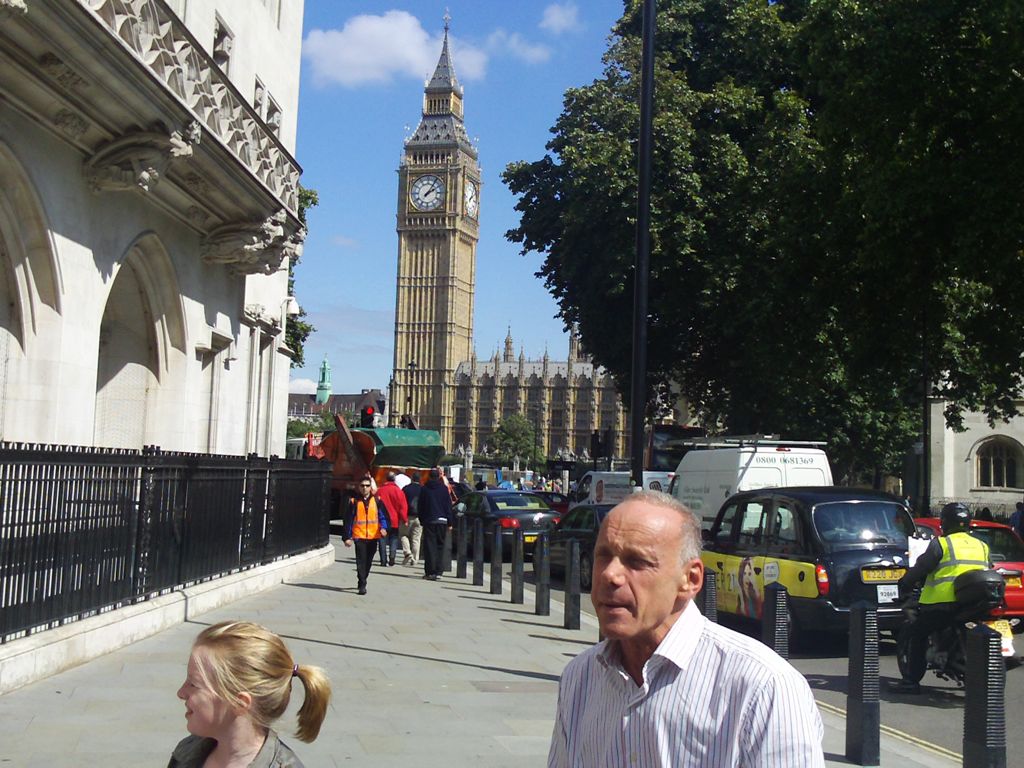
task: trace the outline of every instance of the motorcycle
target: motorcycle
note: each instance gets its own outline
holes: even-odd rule
[[[1004,619],[992,616],[992,612],[1003,605],[1005,583],[1003,575],[993,570],[978,570],[963,574],[953,581],[957,607],[950,624],[929,634],[926,652],[926,668],[942,679],[952,681],[963,687],[966,673],[966,632],[979,624],[984,624],[1000,634],[1002,655],[1008,666],[1016,666],[1018,662],[1013,642],[1013,628],[1020,622],[1019,618]],[[920,608],[916,599],[910,599],[903,607],[906,620],[897,637],[897,661],[901,675],[905,678],[909,677],[909,635],[907,629],[916,618]]]

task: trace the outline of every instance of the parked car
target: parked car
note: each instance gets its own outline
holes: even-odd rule
[[[788,487],[743,492],[730,497],[720,509],[706,539],[703,562],[717,573],[717,611],[761,620],[766,585],[775,582],[787,587],[791,630],[795,634],[803,630],[847,631],[851,604],[864,600],[877,604],[879,628],[894,630],[903,622],[897,583],[908,567],[908,537],[916,528],[907,507],[896,497],[876,491],[834,487]]]
[[[971,520],[970,533],[984,541],[988,545],[993,566],[1003,577],[1006,583],[1005,596],[1005,606],[991,611],[992,616],[1024,619],[1024,587],[1021,580],[1024,575],[1024,541],[1008,526],[1000,523],[976,520]],[[941,535],[941,527],[940,520],[936,518],[916,518],[915,523],[919,532],[927,532],[934,536]],[[1012,627],[1016,633],[1024,632],[1024,621],[1019,621]]]
[[[548,491],[535,491],[534,493],[547,501],[547,503],[561,515],[563,515],[568,511],[569,499],[567,495],[558,492]]]
[[[568,570],[568,558],[569,540],[576,539],[580,544],[580,583],[582,591],[590,591],[593,571],[593,553],[599,528],[605,516],[616,505],[612,504],[581,504],[569,511],[554,527],[549,534],[550,564],[553,571],[564,573]]]
[[[543,531],[550,529],[558,515],[540,495],[534,493],[503,490],[486,490],[467,493],[454,506],[457,515],[464,515],[468,523],[469,548],[472,552],[472,533],[475,521],[480,518],[484,524],[484,552],[489,556],[494,528],[498,525],[502,534],[503,557],[508,557],[512,553],[514,532],[518,529],[523,530],[526,556],[532,556],[533,547],[539,534]]]

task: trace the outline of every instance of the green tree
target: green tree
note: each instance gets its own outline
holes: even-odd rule
[[[313,325],[303,319],[308,315],[300,303],[298,314],[288,319],[286,330],[286,344],[294,353],[291,363],[292,368],[302,367],[304,363],[304,348],[305,342],[309,336],[316,329]],[[307,227],[306,213],[308,209],[317,206],[319,202],[318,192],[314,189],[299,186],[299,207],[298,214],[303,227]],[[294,270],[301,257],[295,256],[289,265],[288,288],[288,296],[295,296],[294,285]]]
[[[1019,374],[1024,335],[1009,331],[1021,302],[1019,169],[1022,132],[1018,71],[1010,61],[1021,12],[1014,3],[898,2],[869,5],[852,0],[745,0],[670,0],[659,4],[654,125],[648,387],[653,403],[674,379],[707,427],[736,432],[779,432],[791,437],[826,438],[841,475],[851,479],[865,470],[894,469],[920,423],[922,329],[926,327],[932,370],[946,373],[938,390],[953,401],[949,415],[980,406],[993,416],[1010,413],[1021,385]],[[629,392],[640,45],[640,3],[631,3],[615,29],[602,79],[568,92],[543,159],[510,164],[503,178],[519,200],[520,224],[506,236],[545,257],[540,271],[567,324],[578,322],[585,345]],[[953,161],[928,155],[952,142],[967,142]],[[999,270],[985,274],[991,248],[997,248]],[[977,118],[984,149],[966,130]],[[966,117],[957,112],[955,96],[965,92]],[[908,139],[914,154],[900,156]],[[917,130],[895,128],[910,121]]]
[[[304,437],[307,432],[322,433],[335,430],[336,426],[333,414],[329,413],[322,413],[309,419],[292,419],[288,421],[287,434],[288,438]],[[355,413],[348,412],[341,414],[351,427],[354,423]]]
[[[526,417],[519,414],[512,414],[501,422],[490,438],[490,446],[504,464],[511,465],[515,457],[518,456],[522,466],[536,468],[544,458],[538,446],[537,437],[533,425]]]

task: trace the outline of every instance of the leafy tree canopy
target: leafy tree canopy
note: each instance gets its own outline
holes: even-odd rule
[[[535,467],[545,459],[538,447],[534,425],[524,416],[520,414],[512,414],[501,422],[492,435],[489,441],[492,451],[497,454],[503,463],[511,465],[517,456],[524,465]]]
[[[865,3],[855,0],[661,0],[658,17],[652,189],[648,391],[654,408],[674,380],[707,427],[732,433],[777,432],[792,438],[827,438],[842,475],[853,476],[865,468],[893,470],[917,431],[926,376],[934,393],[950,399],[947,417],[954,426],[963,409],[981,409],[993,419],[1010,415],[1021,392],[1020,361],[1024,352],[1019,316],[1024,296],[1022,273],[1024,108],[1019,44],[1024,8],[1018,3],[950,0]],[[640,2],[629,3],[614,32],[601,79],[568,92],[543,159],[510,164],[504,174],[522,219],[507,237],[546,257],[539,271],[567,324],[577,323],[587,349],[629,391],[639,114]]]
[[[292,368],[304,366],[304,345],[307,338],[316,328],[304,319],[307,313],[300,303],[298,314],[288,319],[286,329],[286,344],[294,353],[291,363]],[[306,212],[310,208],[317,206],[319,202],[318,194],[315,189],[299,186],[299,218],[303,226],[307,226]],[[289,263],[288,296],[294,296],[294,269],[301,257],[297,256]]]

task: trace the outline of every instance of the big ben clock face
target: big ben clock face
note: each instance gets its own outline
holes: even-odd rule
[[[465,201],[465,208],[467,215],[473,218],[477,217],[479,205],[479,192],[477,184],[467,179],[465,186],[465,191],[464,195]]]
[[[410,196],[413,205],[419,210],[428,211],[436,209],[441,206],[444,200],[445,190],[444,183],[439,177],[432,175],[424,175],[416,179],[412,186]]]

